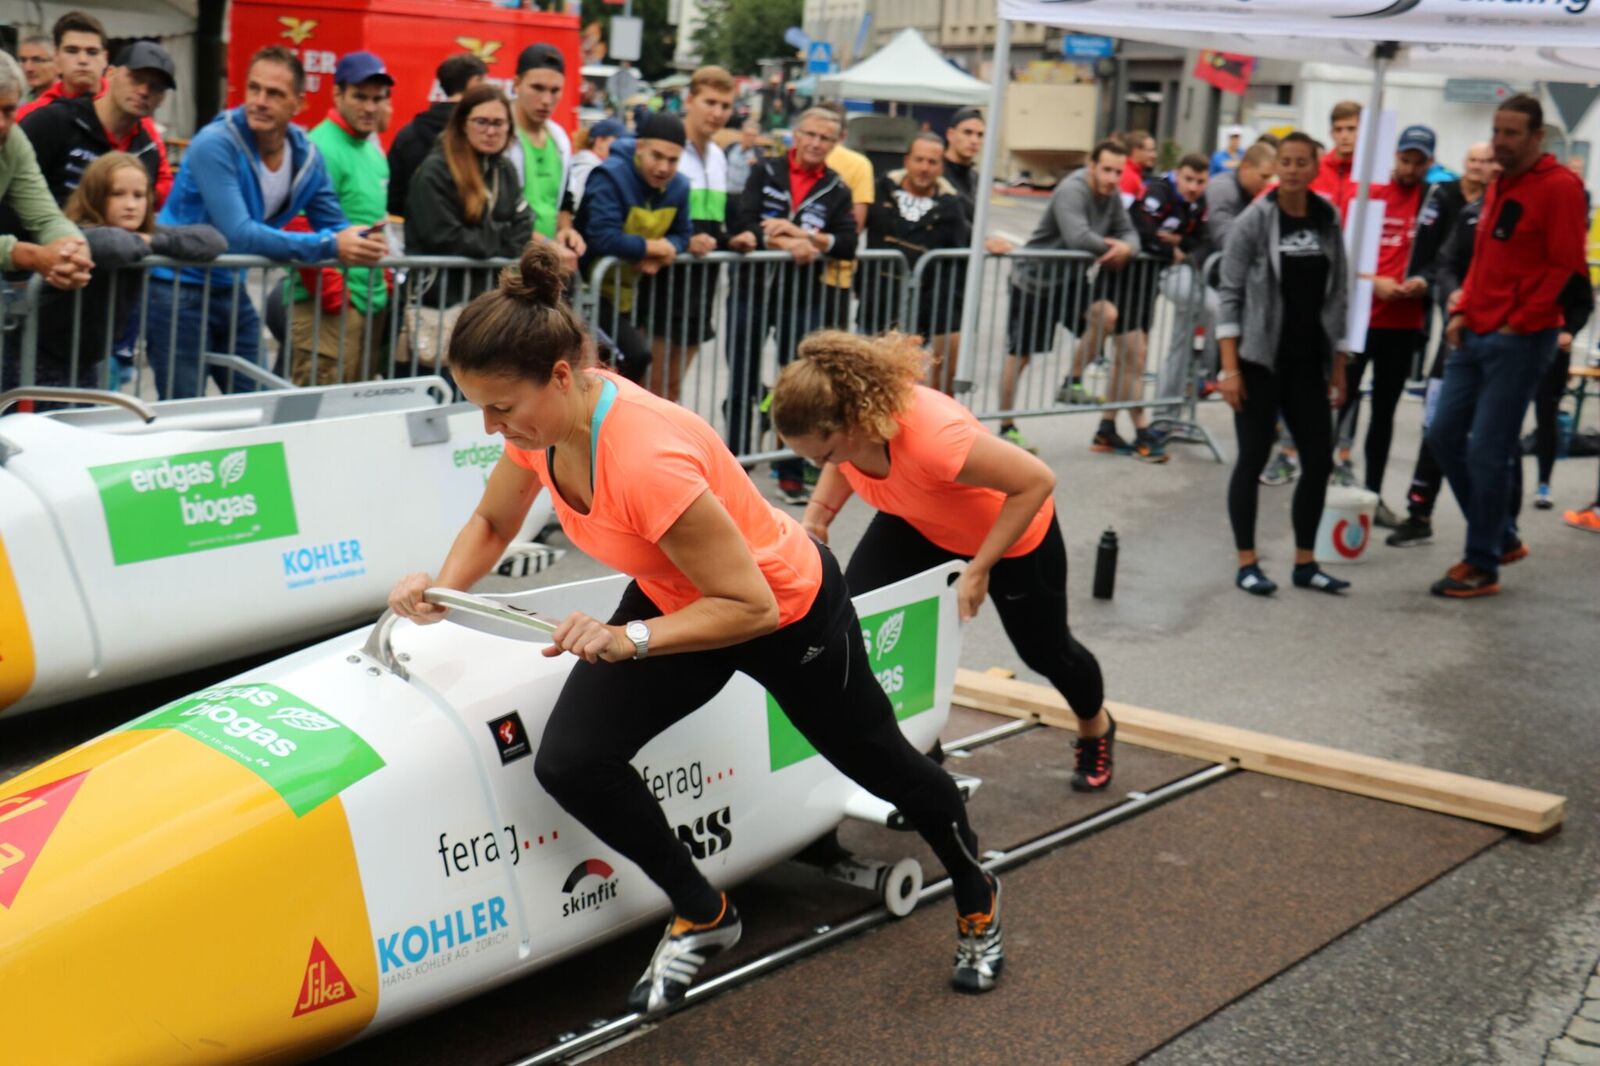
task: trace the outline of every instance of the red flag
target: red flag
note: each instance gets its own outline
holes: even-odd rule
[[[1206,50],[1199,52],[1193,76],[1225,92],[1243,95],[1247,89],[1256,60],[1254,56]]]

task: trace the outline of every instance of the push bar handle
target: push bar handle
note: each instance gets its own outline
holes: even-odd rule
[[[27,386],[0,393],[0,414],[17,403],[29,400],[74,403],[97,403],[122,407],[137,415],[147,424],[155,420],[156,414],[149,406],[139,399],[126,393],[104,390],[38,386]]]

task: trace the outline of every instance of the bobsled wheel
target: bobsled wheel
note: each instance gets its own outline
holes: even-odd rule
[[[923,884],[923,871],[917,859],[905,858],[894,864],[886,873],[883,880],[882,895],[884,906],[893,917],[902,918],[910,914],[916,906]]]

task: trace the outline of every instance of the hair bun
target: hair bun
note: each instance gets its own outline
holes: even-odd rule
[[[567,277],[559,254],[551,244],[533,238],[525,247],[519,265],[506,267],[502,272],[500,286],[505,295],[517,301],[531,306],[554,307],[564,303]]]

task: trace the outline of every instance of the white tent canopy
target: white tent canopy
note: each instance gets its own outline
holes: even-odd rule
[[[1600,5],[1573,0],[1537,3],[1498,2],[1464,5],[1458,0],[1274,0],[1229,6],[1224,13],[1206,0],[1164,0],[1159,4],[1130,0],[999,0],[999,14],[1004,20],[1044,23],[1183,48],[1203,47],[1263,57],[1367,65],[1375,42],[1396,41],[1404,45],[1392,68],[1474,77],[1517,76],[1559,81],[1600,81]]]
[[[907,28],[894,37],[889,43],[860,63],[841,73],[818,76],[818,89],[825,95],[843,99],[892,100],[904,103],[926,103],[956,106],[981,104],[988,101],[991,86],[956,69],[913,29]]]

